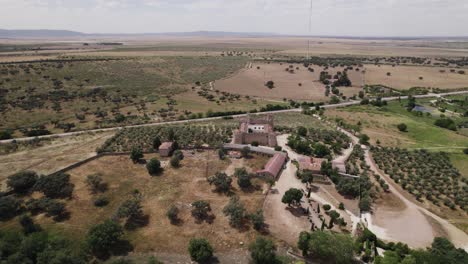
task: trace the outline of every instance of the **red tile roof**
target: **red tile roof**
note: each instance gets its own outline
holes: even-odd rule
[[[286,155],[284,154],[277,153],[269,160],[265,167],[266,168],[257,172],[260,173],[268,173],[275,177],[278,176],[279,173],[283,167],[284,164],[286,160]]]
[[[173,142],[165,142],[161,144],[159,148],[161,151],[161,149],[163,150],[167,150],[173,147]]]

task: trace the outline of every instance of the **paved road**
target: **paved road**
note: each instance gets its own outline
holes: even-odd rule
[[[64,133],[48,135],[41,136],[35,137],[28,137],[18,138],[6,140],[1,140],[0,144],[9,143],[15,140],[18,141],[27,141],[31,140],[35,138],[44,139],[50,138],[72,136],[92,132],[96,132],[117,131],[126,128],[144,127],[177,124],[182,124],[200,122],[216,120],[222,119],[224,117],[209,117],[211,118],[206,118],[186,120],[173,121],[153,123],[138,125],[126,126],[122,126],[109,128],[95,129]],[[417,98],[429,98],[446,96],[451,95],[468,94],[468,90],[466,91],[461,91],[445,93],[437,94],[417,95],[413,97]],[[325,109],[338,108],[350,106],[355,105],[359,105],[360,101],[357,100],[353,101],[336,104],[325,105],[320,107]],[[300,112],[303,110],[300,108],[296,108],[290,109],[256,113],[253,115],[275,114],[279,113],[294,112]],[[400,97],[390,97],[382,98],[382,100],[387,101],[392,101],[402,99],[407,99],[409,96],[402,96]],[[235,118],[244,117],[249,114],[240,114],[238,115],[231,116]]]

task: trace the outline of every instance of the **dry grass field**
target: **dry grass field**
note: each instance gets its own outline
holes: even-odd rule
[[[366,73],[366,84],[371,85],[383,85],[394,88],[403,90],[415,87],[424,87],[443,88],[447,89],[454,88],[468,88],[468,72],[465,74],[461,74],[457,73],[458,69],[454,72],[450,72],[449,68],[414,66],[399,66],[393,67],[390,65],[365,65]],[[388,76],[387,73],[391,73],[391,76]],[[421,81],[420,77],[424,77]]]
[[[96,148],[101,145],[115,133],[112,132],[104,132],[106,133],[88,134],[84,134],[76,136],[57,138],[46,141],[42,141],[37,147],[24,147],[13,153],[0,155],[0,184],[10,175],[22,170],[33,170],[41,174],[46,174],[51,173],[89,157],[95,155]]]
[[[319,76],[322,69],[318,66],[310,66],[315,69],[313,73],[309,71],[302,64],[271,63],[269,64],[263,63],[253,63],[251,67],[240,70],[238,73],[228,78],[216,81],[214,85],[217,90],[264,98],[281,99],[285,98],[298,100],[319,101],[325,101],[330,100],[325,95],[325,85],[319,82]],[[340,91],[347,96],[357,95],[363,83],[362,73],[355,71],[349,71],[349,75],[354,87],[340,87]],[[270,89],[264,85],[269,80],[274,81],[275,85],[274,89]],[[333,74],[344,69],[338,67],[327,71]],[[294,73],[290,73],[284,70],[293,64]]]
[[[81,240],[91,226],[112,216],[122,202],[131,197],[133,190],[138,189],[142,195],[143,212],[148,216],[148,225],[126,232],[126,236],[135,248],[135,253],[148,252],[162,252],[185,253],[189,240],[194,237],[206,237],[218,252],[224,252],[246,247],[258,234],[252,227],[240,231],[229,226],[229,219],[221,212],[230,199],[227,195],[212,192],[213,187],[208,184],[206,178],[219,171],[233,172],[236,167],[245,167],[252,171],[259,169],[266,164],[268,158],[259,156],[246,160],[219,160],[216,153],[211,151],[204,152],[184,152],[185,158],[178,169],[174,169],[169,166],[167,157],[161,159],[165,171],[159,176],[151,177],[147,172],[144,164],[134,164],[128,156],[106,156],[90,162],[70,171],[71,180],[75,185],[72,199],[66,202],[70,218],[55,225],[52,220],[39,215],[36,220],[44,227],[49,228],[53,231],[68,234]],[[267,186],[264,181],[257,179],[253,180],[255,188],[246,192],[240,190],[234,178],[233,183],[233,194],[238,195],[248,211],[253,212],[262,207],[264,198],[263,192]],[[98,208],[92,205],[96,195],[91,194],[85,183],[86,176],[94,173],[99,173],[108,186],[108,190],[102,194],[109,198],[110,203],[106,207]],[[197,200],[205,200],[210,203],[214,219],[211,224],[204,221],[200,223],[196,222],[191,215],[190,204]],[[166,216],[166,211],[172,205],[176,205],[180,209],[179,217],[181,221],[176,225],[172,225]],[[160,156],[154,155],[145,155],[146,159]]]

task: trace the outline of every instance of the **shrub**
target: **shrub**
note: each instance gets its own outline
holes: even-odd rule
[[[9,131],[4,130],[0,131],[0,140],[4,140],[11,139],[12,137],[12,133]]]
[[[399,131],[403,132],[407,132],[407,125],[403,123],[401,123],[397,125],[397,127],[399,130]]]
[[[259,142],[255,141],[254,140],[251,144],[252,146],[257,147],[259,146]]]
[[[213,256],[213,249],[209,243],[206,239],[198,239],[194,238],[190,240],[188,249],[191,259],[197,262],[201,263],[209,261]]]
[[[465,148],[463,151],[464,154],[468,155],[468,148]]]
[[[71,197],[72,191],[73,193],[74,185],[69,181],[70,177],[70,174],[61,173],[56,175],[40,176],[34,188],[38,191],[43,192],[47,197],[52,198],[67,198]]]
[[[20,172],[8,177],[7,181],[7,185],[15,191],[13,192],[20,193],[24,193],[34,186],[38,179],[38,175],[35,172],[31,171],[22,171],[24,172]]]
[[[192,208],[191,212],[192,216],[199,220],[200,220],[204,219],[208,217],[208,213],[211,212],[211,208],[209,202],[201,200],[191,203],[192,207]]]
[[[455,122],[452,119],[448,118],[442,118],[437,120],[436,120],[434,124],[439,127],[445,128],[451,130],[456,131],[457,129]]]
[[[328,204],[324,204],[322,207],[325,211],[329,211],[331,208],[332,207]]]
[[[171,205],[171,207],[167,210],[166,215],[169,219],[172,224],[177,223],[178,219],[178,216],[179,210],[175,205]]]
[[[153,176],[158,174],[162,171],[161,164],[159,160],[155,158],[153,158],[147,163],[146,167],[149,174]]]
[[[104,191],[105,187],[105,185],[103,182],[102,176],[99,174],[90,174],[92,175],[88,175],[85,181],[86,184],[90,189],[93,193],[97,193],[99,191]]]
[[[97,198],[94,201],[94,206],[99,207],[103,207],[107,205],[108,205],[109,201],[107,197],[102,196]]]

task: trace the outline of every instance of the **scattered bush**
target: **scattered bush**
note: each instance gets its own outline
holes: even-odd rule
[[[159,160],[155,158],[153,158],[147,163],[146,167],[149,174],[153,176],[158,174],[162,171],[161,164]]]
[[[8,187],[12,188],[16,193],[24,193],[29,191],[36,183],[38,179],[38,175],[35,172],[31,171],[22,171],[24,172],[20,172],[8,177],[7,182]]]
[[[51,198],[67,198],[71,197],[74,187],[74,186],[70,181],[70,174],[61,173],[56,175],[43,176],[39,177],[34,189],[43,193],[48,197]]]
[[[213,249],[209,243],[206,239],[198,239],[194,238],[190,240],[188,249],[191,259],[195,261],[200,263],[204,263],[210,260],[213,256]]]

